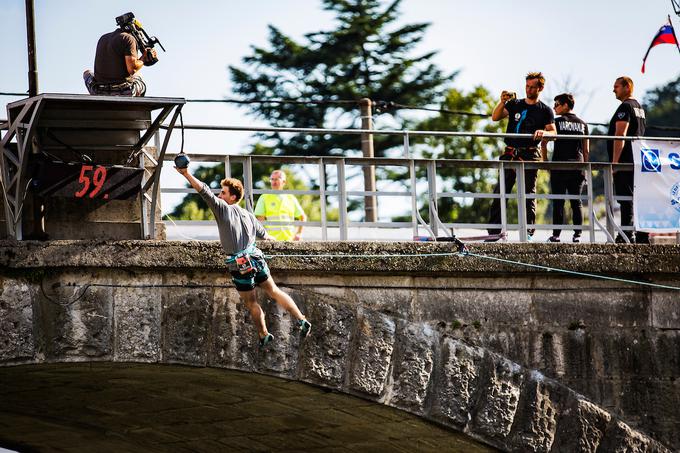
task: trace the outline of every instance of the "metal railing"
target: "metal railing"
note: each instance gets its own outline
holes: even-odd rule
[[[447,235],[457,229],[481,229],[499,228],[503,231],[518,231],[520,243],[527,240],[527,229],[545,230],[560,229],[574,229],[574,225],[534,224],[527,223],[525,204],[526,199],[547,200],[581,200],[586,210],[582,230],[588,233],[590,242],[595,242],[596,231],[602,231],[607,242],[612,242],[617,233],[625,238],[624,231],[630,231],[633,227],[619,226],[614,217],[617,201],[632,200],[630,196],[615,196],[613,192],[613,169],[632,170],[632,164],[618,164],[585,162],[541,162],[423,159],[411,157],[410,137],[420,136],[508,138],[531,138],[531,134],[517,134],[473,132],[412,131],[345,129],[250,127],[195,125],[185,125],[184,129],[193,130],[266,132],[317,134],[348,134],[401,135],[403,139],[403,158],[324,157],[241,155],[191,154],[193,162],[225,163],[225,177],[231,176],[232,165],[242,165],[246,209],[253,211],[254,196],[267,193],[311,195],[320,199],[320,220],[314,221],[283,223],[287,225],[301,225],[321,228],[321,240],[329,240],[329,230],[337,228],[339,240],[350,240],[349,230],[353,227],[380,228],[410,228],[414,236],[418,236],[421,228],[431,236]],[[504,178],[499,176],[500,193],[439,192],[437,188],[440,178],[436,171],[441,168],[474,169],[496,169],[501,176],[505,170],[515,170],[517,193],[505,193]],[[256,189],[253,179],[253,166],[258,164],[315,166],[319,189],[313,190],[281,190]],[[438,214],[438,205],[441,198],[475,199],[480,198],[501,198],[501,224],[442,222]],[[399,197],[409,199],[410,222],[373,222],[351,221],[347,206],[349,197],[375,196],[379,199]],[[583,170],[586,176],[585,195],[526,194],[524,170]],[[352,166],[365,167],[401,167],[407,170],[406,191],[381,191],[349,190],[346,181],[347,168]],[[604,180],[604,199],[605,217],[604,224],[599,221],[595,208],[595,195],[593,191],[593,172],[602,172]],[[679,139],[671,137],[619,137],[599,135],[559,135],[557,139],[629,140],[640,139],[651,141]],[[509,223],[507,216],[507,203],[511,199],[517,203],[518,223]],[[328,220],[328,198],[337,198],[338,220]],[[194,193],[192,188],[162,188],[161,194]],[[425,221],[420,215],[418,205],[423,199],[427,201],[429,221]],[[329,168],[334,169],[337,181],[333,190],[329,189],[327,178]],[[425,181],[419,181],[417,174],[423,168],[425,173]],[[185,225],[206,224],[210,222],[178,222]],[[175,156],[167,153],[166,161],[172,160]],[[480,214],[480,218],[487,218],[486,212]],[[282,224],[269,221],[264,224]]]

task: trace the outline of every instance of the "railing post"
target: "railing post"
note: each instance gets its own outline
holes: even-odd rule
[[[414,239],[418,234],[418,219],[417,215],[418,211],[417,198],[417,192],[416,188],[417,182],[416,178],[415,163],[414,159],[410,159],[409,164],[410,187],[411,201],[411,207],[412,213],[411,217],[413,233]]]
[[[499,187],[501,218],[501,233],[507,233],[507,205],[506,207],[507,199],[506,195],[505,174],[505,165],[503,161],[499,159]]]
[[[226,155],[224,160],[225,170],[225,178],[231,178],[231,171],[230,156],[228,155]]]
[[[605,200],[606,222],[606,228],[613,238],[616,232],[615,227],[615,221],[613,217],[614,209],[613,202],[614,204],[613,195],[613,177],[611,164],[604,169],[604,186]]]
[[[251,212],[253,211],[253,194],[252,157],[248,155],[244,161],[244,166],[243,170],[245,190],[246,193],[245,196],[246,209]]]
[[[325,241],[328,239],[327,234],[327,229],[326,196],[325,194],[326,182],[325,165],[323,157],[318,160],[319,174],[319,192],[320,204],[321,226],[321,230],[322,240]]]
[[[348,239],[348,229],[347,206],[345,179],[345,170],[344,159],[341,159],[336,163],[337,169],[339,200],[339,228],[340,240],[345,241]]]
[[[592,166],[589,162],[586,169],[586,178],[587,190],[588,202],[589,224],[589,235],[591,243],[595,242],[595,223],[594,202],[592,182]]]
[[[371,109],[372,104],[371,100],[367,98],[362,98],[360,102],[362,129],[373,130],[372,114]],[[364,197],[365,211],[365,218],[366,222],[377,222],[377,201],[375,195],[368,195]],[[373,165],[363,166],[364,182],[364,191],[376,192],[375,169]],[[374,158],[373,135],[370,133],[361,133],[361,145],[364,158]]]
[[[528,238],[527,230],[526,205],[525,175],[524,172],[524,163],[520,161],[518,170],[516,170],[517,190],[518,219],[519,235],[520,242],[526,242]]]
[[[403,138],[404,156],[404,158],[410,158],[410,140],[408,131],[405,131]]]
[[[145,192],[141,191],[139,196],[141,205],[140,207],[141,212],[140,231],[142,240],[149,239],[148,230],[149,225],[147,225],[148,217],[148,210],[146,196]],[[139,157],[139,166],[142,170],[144,175],[141,182],[141,187],[145,187],[144,186],[146,182],[145,159],[145,154],[140,152]],[[163,161],[159,161],[158,164],[162,169]],[[158,153],[158,147],[157,150]]]
[[[427,164],[428,193],[429,207],[429,216],[430,226],[435,236],[438,236],[438,223],[435,218],[438,218],[437,199],[436,169],[435,161],[431,160]]]

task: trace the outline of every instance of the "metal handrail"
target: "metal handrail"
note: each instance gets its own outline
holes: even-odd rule
[[[631,168],[631,164],[588,163],[570,162],[518,162],[496,161],[385,158],[378,159],[357,157],[347,158],[334,156],[330,157],[296,157],[292,156],[224,155],[199,154],[191,156],[194,162],[226,162],[244,166],[244,174],[252,175],[252,165],[260,163],[311,165],[321,168],[328,166],[366,165],[401,166],[407,168],[425,167],[432,169],[428,179],[428,185],[437,178],[436,169],[444,167],[475,168],[506,168],[518,170],[522,167],[546,170],[585,170],[587,174],[597,171],[611,172],[613,167]],[[418,211],[412,214],[412,222],[375,222],[371,223],[350,221],[341,207],[339,221],[329,221],[324,211],[321,221],[287,222],[286,225],[296,225],[322,227],[322,237],[328,237],[327,228],[339,228],[341,240],[349,239],[348,228],[359,226],[384,228],[405,227],[411,226],[416,237],[419,227],[423,227],[431,235],[439,235],[443,229],[468,228],[500,228],[504,230],[520,230],[520,241],[526,241],[526,237],[521,234],[528,228],[541,230],[559,227],[570,229],[579,228],[572,225],[534,224],[526,224],[526,213],[522,213],[520,207],[520,220],[517,224],[508,222],[504,212],[502,224],[492,224],[482,223],[476,224],[443,222],[437,217],[436,205],[430,214],[430,223],[426,225]],[[438,192],[435,187],[434,197],[429,193],[430,202],[443,198],[500,198],[504,200],[519,200],[518,207],[524,206],[525,199],[566,200],[579,199],[587,202],[588,224],[584,224],[580,229],[589,231],[593,242],[596,227],[604,229],[595,222],[594,195],[590,189],[585,195],[519,194],[472,193],[468,192]],[[323,189],[323,197],[340,197],[345,200],[351,196],[402,197],[419,198],[413,186],[402,192],[394,191],[351,191],[346,188],[345,180],[342,176],[338,181],[338,190]],[[279,191],[253,188],[252,176],[245,179],[246,200],[252,200],[253,195],[269,193],[321,196],[322,190],[283,190]],[[193,193],[193,188],[169,188],[161,187],[161,193]],[[620,196],[605,200],[606,204],[621,200],[629,200],[633,198]],[[608,225],[615,224],[612,217],[614,212],[607,206]],[[197,225],[197,221],[178,222],[179,225]],[[264,221],[265,225],[279,225],[283,222]],[[171,161],[174,156],[168,153],[164,160]],[[521,176],[518,180],[518,188],[524,186]],[[605,231],[608,242],[614,237]],[[246,206],[252,211],[254,205],[250,202]],[[199,221],[207,225],[210,221]],[[219,188],[212,191],[218,194]],[[518,175],[522,175],[523,171],[518,171]]]
[[[423,136],[480,137],[493,138],[533,138],[532,134],[495,133],[491,132],[469,132],[447,131],[426,131],[375,129],[337,129],[315,128],[273,127],[239,126],[201,125],[184,125],[184,129],[191,130],[234,131],[265,132],[319,134],[349,134],[358,135],[362,134],[381,135],[398,135],[406,137]],[[589,139],[619,140],[630,141],[636,140],[657,141],[680,141],[680,137],[625,136],[627,137],[603,135],[573,135],[561,134],[561,135],[546,137],[546,139],[574,139],[578,140]]]
[[[194,162],[224,162],[226,176],[231,175],[231,164],[241,164],[243,168],[246,207],[252,211],[254,195],[270,193],[319,196],[324,201],[321,205],[321,221],[288,222],[289,225],[321,226],[323,239],[327,238],[327,227],[338,227],[341,240],[348,239],[348,226],[390,227],[412,225],[414,236],[418,235],[418,228],[423,227],[432,236],[438,235],[440,230],[452,228],[499,228],[503,231],[518,229],[521,241],[527,240],[526,229],[580,228],[572,225],[526,224],[525,203],[526,199],[567,200],[579,199],[587,202],[587,222],[580,229],[589,231],[591,243],[595,240],[596,227],[603,231],[609,243],[613,240],[614,233],[633,229],[617,225],[614,218],[614,205],[616,201],[631,200],[631,196],[614,196],[611,187],[605,190],[605,205],[606,227],[600,223],[594,211],[595,196],[592,189],[592,171],[604,172],[606,183],[612,181],[613,170],[633,170],[633,164],[614,164],[602,162],[531,162],[412,158],[376,158],[333,156],[281,156],[235,155],[196,153],[191,155]],[[410,137],[419,136],[509,138],[532,138],[531,134],[476,132],[388,130],[234,126],[185,125],[184,129],[195,130],[265,132],[318,134],[346,134],[399,135],[403,137],[404,156],[410,156]],[[517,194],[505,193],[504,178],[499,177],[500,193],[441,192],[437,190],[437,169],[447,167],[496,169],[500,172],[511,170],[517,171]],[[319,170],[320,189],[316,190],[289,190],[277,191],[253,188],[252,168],[254,164],[277,164],[316,165]],[[411,222],[349,222],[347,210],[347,198],[360,196],[391,197],[411,197]],[[441,198],[501,198],[501,224],[445,223],[438,218],[437,201]],[[347,190],[344,175],[346,166],[399,166],[407,169],[411,184],[407,191],[397,192]],[[525,194],[524,173],[525,169],[550,170],[585,170],[587,193],[580,195]],[[425,223],[418,210],[418,182],[415,176],[416,166],[427,170],[427,192],[420,195],[426,195],[430,206],[430,224]],[[576,139],[613,140],[680,141],[679,137],[625,137],[602,135],[559,135],[549,137],[550,140]],[[328,221],[327,214],[326,197],[338,197],[339,217],[338,222]],[[325,181],[326,165],[337,168],[338,178],[338,190],[327,190]],[[518,224],[507,223],[506,200],[516,200],[518,204]],[[192,193],[191,188],[162,188],[161,193]],[[168,153],[165,160],[171,160],[175,157]],[[267,225],[282,222],[262,222]]]

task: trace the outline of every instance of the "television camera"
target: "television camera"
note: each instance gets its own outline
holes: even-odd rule
[[[129,12],[120,16],[116,17],[116,23],[119,28],[133,36],[136,41],[138,49],[143,52],[146,49],[152,49],[157,43],[164,52],[165,49],[159,40],[154,36],[149,36],[142,26],[142,24],[137,20],[132,12]],[[150,66],[156,63],[159,59],[149,54],[145,62],[145,66]]]

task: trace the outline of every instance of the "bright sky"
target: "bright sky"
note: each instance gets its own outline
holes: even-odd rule
[[[673,13],[670,0],[568,1],[487,0],[483,2],[448,0],[403,0],[401,23],[428,22],[432,24],[418,52],[438,50],[435,62],[446,72],[461,71],[453,82],[454,87],[465,90],[481,83],[495,94],[506,88],[523,94],[525,73],[532,70],[542,70],[547,79],[544,101],[568,88],[576,95],[575,112],[588,121],[607,122],[618,104],[611,91],[614,79],[621,75],[629,75],[635,80],[637,97],[641,100],[646,91],[675,79],[680,73],[680,52],[672,45],[658,46],[651,51],[644,76],[640,73],[641,61],[651,40],[670,14],[675,26],[680,27],[680,21]],[[135,1],[35,0],[39,92],[86,93],[82,80],[83,69],[92,68],[96,42],[100,35],[114,29],[116,16],[132,10],[151,35],[158,36],[168,53],[159,52],[160,63],[141,72],[148,85],[148,96],[184,97],[189,99],[232,97],[227,65],[241,65],[241,59],[250,53],[250,45],[267,45],[267,24],[272,24],[297,39],[305,33],[333,28],[332,14],[321,10],[320,0],[259,0],[247,2],[228,0],[155,0]],[[28,88],[24,0],[0,0],[0,38],[3,45],[3,66],[0,72],[0,92],[26,92]],[[184,122],[190,124],[250,125],[255,123],[234,105],[190,104],[184,108]],[[247,149],[248,134],[229,132],[187,133],[186,150],[197,152],[241,153]],[[0,96],[0,103],[5,104],[19,98]]]

